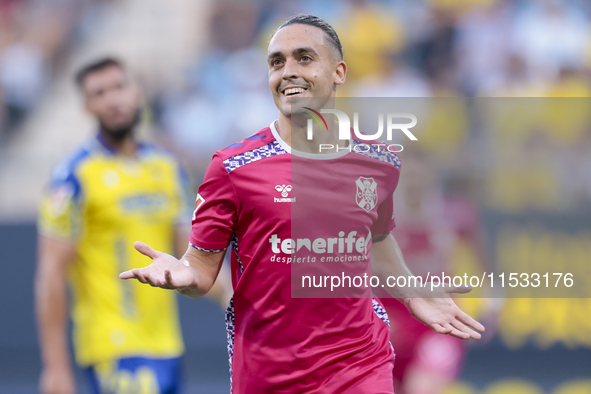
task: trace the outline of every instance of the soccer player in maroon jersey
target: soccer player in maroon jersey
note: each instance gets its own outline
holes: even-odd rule
[[[181,260],[155,250],[140,242],[135,243],[137,250],[154,260],[150,266],[121,273],[121,279],[133,278],[152,286],[175,290],[196,299],[207,293],[216,279],[227,247],[232,246],[232,273],[234,295],[227,312],[228,346],[233,393],[393,393],[392,368],[395,356],[389,343],[387,317],[380,303],[370,296],[329,298],[323,293],[317,298],[298,298],[292,296],[301,268],[320,269],[342,261],[340,267],[372,272],[385,282],[388,276],[411,275],[390,232],[394,227],[392,195],[398,180],[401,161],[396,154],[370,147],[357,139],[345,141],[347,149],[318,151],[319,144],[338,146],[337,123],[332,121],[325,132],[308,139],[305,125],[292,120],[292,98],[312,98],[320,100],[316,108],[324,108],[335,95],[337,86],[345,82],[347,68],[337,34],[325,21],[310,15],[301,15],[291,19],[278,28],[268,46],[269,85],[280,116],[267,127],[240,142],[216,152],[199,189],[188,250]],[[479,339],[484,327],[457,308],[449,297],[433,298],[420,297],[420,289],[389,289],[417,319],[437,332],[465,339]]]

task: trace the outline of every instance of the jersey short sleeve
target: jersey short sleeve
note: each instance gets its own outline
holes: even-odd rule
[[[227,171],[224,166],[220,157],[216,154],[209,165],[205,175],[203,184],[199,187],[194,209],[190,239],[191,245],[197,249],[214,252],[226,249],[230,242],[234,231],[234,227],[238,217],[239,203],[236,191]]]
[[[395,225],[394,213],[393,206],[393,193],[391,193],[382,203],[378,208],[378,215],[377,219],[373,224],[371,228],[371,233],[374,235],[379,235],[388,234],[394,229]]]
[[[49,185],[44,191],[41,200],[38,219],[38,227],[39,233],[46,235],[73,241],[77,241],[80,237],[82,233],[83,222],[82,207],[82,192],[80,183],[73,169],[63,165],[57,167],[53,174]]]

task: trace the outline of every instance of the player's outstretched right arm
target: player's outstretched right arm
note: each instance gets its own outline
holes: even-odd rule
[[[212,287],[217,277],[223,262],[225,251],[219,252],[208,252],[199,250],[189,246],[184,256],[179,260],[168,254],[155,250],[141,242],[135,242],[134,247],[141,253],[151,258],[154,262],[146,267],[126,271],[120,274],[120,279],[136,279],[142,283],[165,289],[173,289],[182,294],[192,298],[198,298],[206,294]]]

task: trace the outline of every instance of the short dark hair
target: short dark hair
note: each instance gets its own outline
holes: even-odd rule
[[[117,59],[110,57],[106,57],[94,61],[86,65],[79,69],[75,76],[75,81],[78,87],[82,88],[85,80],[88,75],[94,72],[110,67],[118,67],[124,70],[126,69],[122,62]]]
[[[282,24],[277,30],[278,31],[283,28],[290,25],[297,24],[308,25],[317,27],[324,31],[328,38],[330,42],[337,50],[340,56],[340,59],[343,60],[343,51],[341,43],[339,38],[336,32],[332,26],[328,23],[322,19],[316,16],[308,14],[298,14]]]

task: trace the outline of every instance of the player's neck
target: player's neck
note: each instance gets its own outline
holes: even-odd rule
[[[137,155],[137,142],[134,137],[133,132],[129,134],[122,139],[114,138],[107,133],[101,130],[100,134],[103,141],[106,145],[117,153],[134,159]]]
[[[280,113],[276,126],[278,133],[285,143],[295,150],[300,152],[316,154],[320,153],[327,154],[338,152],[337,147],[338,145],[341,149],[347,146],[347,142],[341,140],[339,146],[338,132],[338,123],[334,122],[329,122],[328,126],[328,130],[322,130],[314,124],[311,139],[309,135],[307,124],[300,125],[296,124],[289,118]]]

